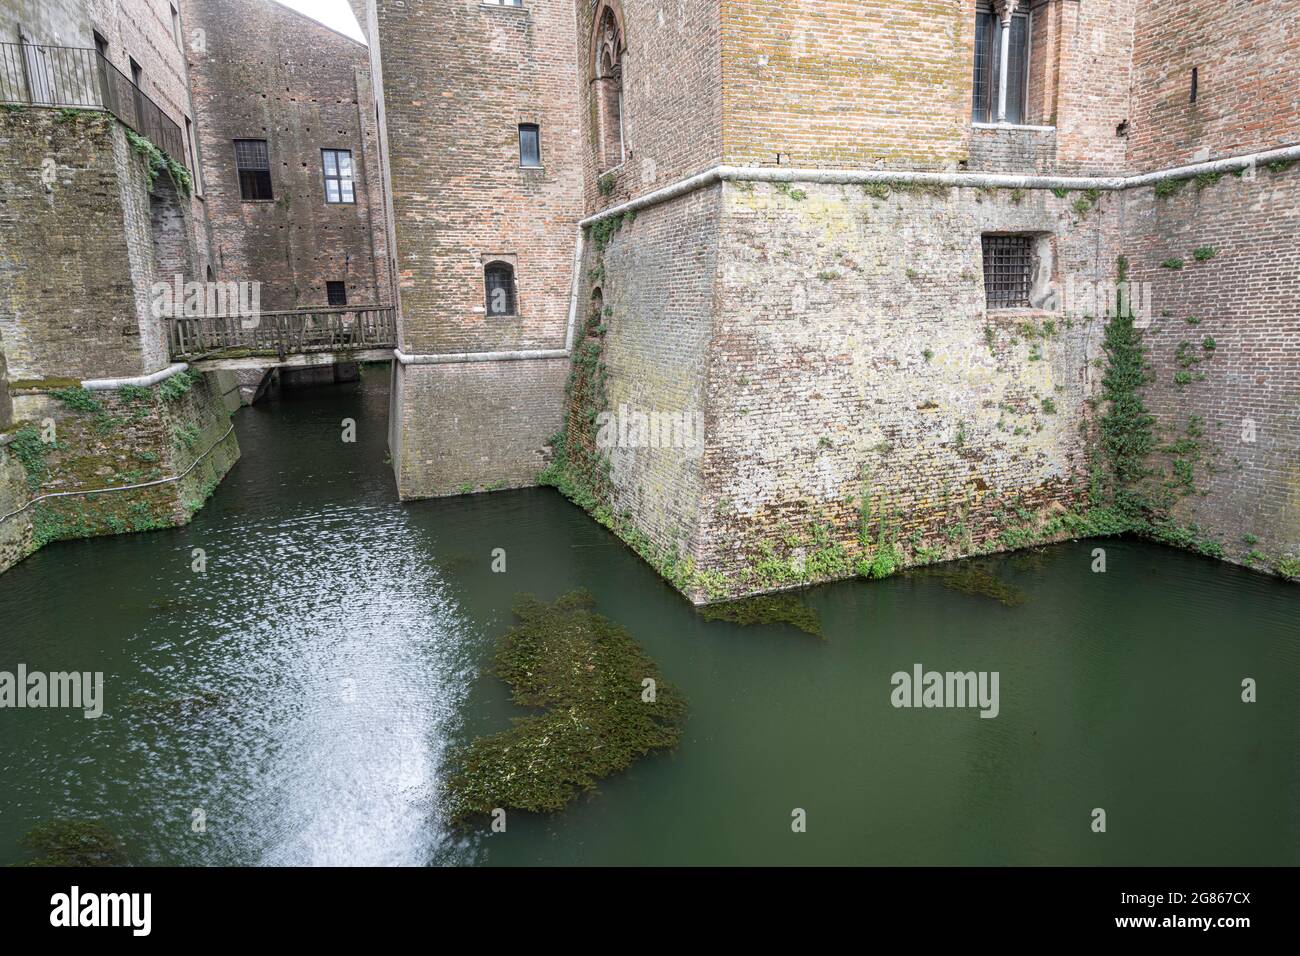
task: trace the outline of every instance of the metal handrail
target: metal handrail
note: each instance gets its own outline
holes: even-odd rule
[[[187,167],[184,139],[179,125],[130,79],[95,49],[27,43],[0,42],[0,103],[57,108],[97,108],[109,111],[126,126],[146,137],[178,163]]]

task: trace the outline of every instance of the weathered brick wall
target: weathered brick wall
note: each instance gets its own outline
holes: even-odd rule
[[[1057,173],[1056,134],[1054,130],[1008,129],[981,127],[972,130],[968,166],[973,171],[1044,175]]]
[[[160,329],[149,313],[149,286],[154,274],[148,184],[143,159],[128,146],[121,126],[105,114],[64,116],[53,110],[31,109],[0,114],[0,234],[6,239],[0,257],[0,346],[6,354],[9,381],[130,376],[151,373],[167,363]]]
[[[379,0],[377,11],[384,70],[388,151],[393,195],[402,315],[401,341],[404,351],[418,353],[562,348],[570,295],[574,247],[582,204],[572,0],[548,0],[517,7],[486,6],[475,0]],[[486,318],[483,276],[484,258],[497,255],[515,256],[518,314],[509,318]],[[541,128],[542,169],[520,169],[517,126],[523,122],[537,123]]]
[[[367,48],[293,11],[267,0],[184,0],[187,27],[204,31],[206,43],[188,51],[190,79],[200,122],[206,201],[216,240],[217,271],[224,281],[261,281],[261,304],[267,310],[326,304],[326,281],[345,281],[349,303],[369,303],[389,300],[378,147]],[[242,201],[233,143],[234,139],[267,139],[274,201]],[[321,149],[350,149],[354,168],[355,203],[325,203]]]
[[[693,424],[703,426],[708,400],[709,349],[718,315],[716,291],[722,188],[716,186],[646,210],[616,233],[603,253],[592,247],[588,255],[589,300],[598,288],[602,305],[600,359],[606,369],[605,409],[625,424],[612,429],[613,446],[596,449],[609,461],[612,497],[609,503],[615,514],[630,513],[636,526],[662,554],[695,553],[700,546],[701,467],[705,444]],[[668,435],[636,429],[635,414],[656,415],[658,421],[687,426]],[[570,428],[587,409],[570,407]]]
[[[83,0],[88,24],[79,45],[93,47],[91,27],[107,40],[107,59],[127,77],[131,76],[129,60],[134,59],[142,68],[141,89],[181,128],[182,136],[186,136],[186,119],[194,126],[196,119],[189,88],[185,55],[182,46],[201,42],[191,31],[177,0],[177,10],[182,13],[181,34],[178,38],[171,16],[172,0]],[[189,198],[189,216],[197,225],[193,232],[196,273],[186,276],[187,280],[202,277],[211,261],[210,233],[203,204],[197,192]],[[184,157],[176,157],[193,173],[198,163],[193,153],[193,141],[186,141]]]
[[[1186,164],[1207,153],[1212,159],[1295,143],[1300,136],[1300,10],[1292,0],[1153,0],[1139,5],[1136,24],[1129,161],[1138,170]],[[1199,86],[1197,102],[1190,101],[1192,67],[1198,68]]]
[[[1059,171],[1072,174],[1105,175],[1124,171],[1128,139],[1118,134],[1119,125],[1129,118],[1129,99],[1133,42],[1133,14],[1135,0],[1054,0],[1058,37],[1058,86],[1055,119]],[[1035,24],[1040,12],[1035,9]]]
[[[668,5],[650,0],[622,0],[615,4],[623,23],[626,52],[624,60],[624,121],[626,161],[613,171],[612,184],[601,190],[596,179],[606,171],[598,168],[594,128],[596,104],[593,80],[592,31],[599,4],[596,0],[577,0],[577,80],[582,91],[581,110],[583,181],[588,209],[604,208],[720,163],[722,155],[722,120],[723,70],[719,0],[684,0]]]
[[[1151,188],[1126,193],[1124,246],[1132,263],[1132,279],[1152,285],[1153,324],[1145,333],[1154,375],[1146,399],[1158,420],[1163,451],[1152,463],[1175,481],[1173,462],[1180,459],[1191,467],[1191,488],[1179,488],[1175,514],[1182,522],[1194,522],[1220,542],[1230,560],[1264,566],[1285,555],[1300,556],[1300,264],[1300,167],[1258,169],[1253,182],[1227,174],[1216,182],[1187,182],[1174,194],[1161,197]]]
[[[551,0],[515,7],[486,6],[474,0],[378,0],[375,13],[383,60],[386,127],[402,315],[399,341],[407,354],[559,349],[565,344],[576,241],[583,204],[573,1]],[[546,463],[546,442],[560,425],[567,360],[529,360],[402,367],[394,400],[394,454],[400,494],[414,497],[533,483]],[[514,264],[518,307],[512,317],[486,317],[483,271],[486,261],[499,255]],[[518,124],[535,123],[540,127],[542,169],[520,168]]]
[[[394,420],[397,427],[395,460],[399,495],[406,499],[532,486],[549,461],[548,439],[562,426],[562,390],[569,362],[564,358],[398,366]]]
[[[1039,232],[1054,236],[1056,276],[1097,280],[1113,274],[1116,218],[1110,196],[1082,217],[1049,191],[897,190],[880,199],[853,187],[804,187],[789,191],[760,185],[727,188],[722,230],[718,319],[708,364],[710,410],[699,564],[728,574],[739,589],[767,547],[781,560],[812,554],[819,524],[851,555],[858,552],[863,497],[870,501],[870,546],[876,545],[881,515],[888,516],[888,535],[910,560],[928,551],[949,556],[1003,547],[1001,534],[1031,516],[1045,518],[1080,503],[1086,482],[1085,406],[1099,376],[1087,363],[1099,351],[1100,325],[1046,312],[985,310],[980,236],[987,231]]]
[[[881,162],[897,168],[952,166],[965,157],[970,119],[975,0],[872,0],[722,0],[723,152],[727,163],[773,165],[780,153],[793,166],[872,166]]]
[[[240,455],[236,437],[230,429],[230,417],[210,376],[194,376],[185,389],[174,380],[152,388],[79,393],[83,408],[44,390],[25,390],[15,395],[16,415],[28,425],[10,431],[7,444],[0,448],[0,514],[7,514],[40,495],[141,485],[148,487],[84,496],[74,495],[37,501],[28,510],[0,525],[0,571],[38,548],[58,540],[170,527],[188,522]],[[53,422],[55,442],[38,441],[49,421]],[[178,476],[180,480],[147,484]]]

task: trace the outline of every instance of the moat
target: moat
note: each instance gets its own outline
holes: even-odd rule
[[[399,504],[386,458],[387,368],[374,366],[354,385],[286,393],[236,414],[242,458],[188,527],[50,545],[0,577],[0,668],[104,671],[106,707],[97,721],[72,711],[8,710],[0,716],[0,864],[21,862],[20,836],[51,817],[99,818],[121,837],[134,864],[1300,864],[1300,588],[1187,553],[1131,540],[1080,542],[964,563],[998,584],[1000,599],[954,587],[953,568],[817,587],[799,596],[820,620],[820,638],[788,625],[707,621],[618,540],[550,488]],[[649,756],[552,817],[511,813],[506,834],[446,827],[437,804],[450,746],[519,717],[502,683],[481,673],[519,592],[550,600],[579,586],[591,590],[598,611],[624,626],[683,694],[690,709],[677,751]],[[970,709],[898,709],[890,705],[890,674],[925,668],[1000,673],[1000,706],[995,720]],[[1258,703],[1242,703],[1242,679],[1258,680]],[[1093,547],[1106,548],[1107,573],[1092,573]],[[340,441],[342,419],[356,419],[357,442]],[[793,809],[806,810],[807,833],[791,832]],[[1106,809],[1107,833],[1093,833],[1091,812]],[[491,570],[496,548],[506,550],[506,573]],[[196,547],[206,555],[206,572],[191,570]]]

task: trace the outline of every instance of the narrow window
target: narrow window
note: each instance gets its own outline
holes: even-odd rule
[[[108,57],[108,47],[106,39],[97,31],[93,31],[93,35],[95,48],[99,55],[104,57]]]
[[[489,5],[514,6],[522,6],[522,0],[482,0],[483,3]]]
[[[347,305],[346,285],[344,281],[326,281],[327,304],[331,306],[343,306]]]
[[[234,140],[236,162],[242,199],[246,201],[265,201],[273,199],[267,143],[265,140]]]
[[[348,150],[322,149],[325,191],[325,199],[328,204],[355,203],[351,152]]]
[[[620,21],[613,8],[606,1],[598,11],[593,48],[594,59],[592,70],[596,112],[596,149],[599,169],[606,170],[624,163],[626,154],[624,104],[624,44]]]
[[[486,310],[488,316],[512,316],[516,313],[514,271],[508,263],[495,261],[485,265],[485,276]]]
[[[1191,77],[1190,102],[1195,103],[1198,97],[1199,75],[1198,68],[1193,66]]]
[[[982,237],[983,257],[983,267],[988,309],[1029,308],[1033,266],[1033,237],[1017,235],[986,235]]]
[[[192,173],[196,194],[202,196],[203,190],[201,171],[201,165],[199,161],[197,142],[195,137],[192,123],[189,117],[185,117],[186,142],[189,148],[191,159],[190,169]]]
[[[534,124],[519,124],[519,136],[520,164],[523,167],[538,167],[542,166],[540,154],[540,136],[539,127]]]
[[[991,5],[982,2],[977,9],[973,86],[972,116],[973,122],[1022,124],[1027,121],[1027,95],[1029,62],[1030,13],[1013,14],[1008,30]]]
[[[180,19],[180,15],[177,8],[174,4],[170,6],[171,20],[174,38],[178,48],[183,50],[183,43]]]

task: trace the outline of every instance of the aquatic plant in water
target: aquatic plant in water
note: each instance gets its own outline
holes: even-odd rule
[[[55,819],[37,825],[21,839],[23,848],[40,855],[24,864],[28,866],[50,867],[122,866],[128,862],[121,840],[100,822],[91,820]]]
[[[544,709],[541,714],[516,718],[508,730],[475,739],[452,756],[451,765],[457,768],[448,779],[444,793],[448,818],[457,823],[501,808],[540,812],[557,812],[582,792],[593,790],[599,780],[629,767],[640,756],[677,745],[687,706],[678,691],[664,681],[656,666],[621,626],[593,612],[594,601],[587,591],[565,593],[551,605],[526,595],[518,598],[513,611],[518,621],[500,640],[491,671],[511,686],[515,704]]]
[[[1026,599],[1023,591],[1009,584],[988,569],[968,561],[956,563],[952,566],[930,572],[947,588],[970,595],[988,597],[998,601],[1008,607],[1016,607],[1024,604]]]
[[[778,594],[758,596],[706,606],[700,612],[705,621],[724,621],[744,626],[758,624],[789,624],[810,635],[822,637],[819,613],[792,594]]]

